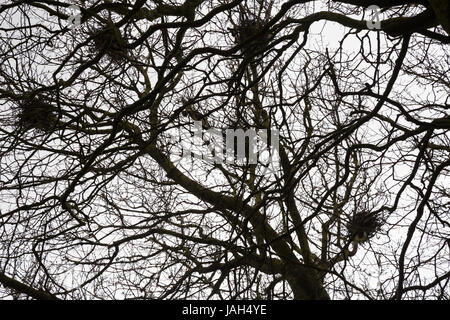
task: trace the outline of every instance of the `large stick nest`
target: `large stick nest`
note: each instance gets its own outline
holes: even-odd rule
[[[362,211],[353,215],[347,225],[348,235],[351,240],[355,239],[361,242],[363,242],[369,239],[379,232],[383,224],[382,218],[378,215],[374,214],[369,211]]]
[[[57,110],[52,104],[48,103],[45,99],[39,98],[33,98],[31,99],[26,99],[19,102],[16,108],[16,125],[17,127],[25,130],[34,129],[41,132],[49,133],[54,131],[58,121]]]
[[[235,39],[236,44],[243,45],[246,49],[245,51],[253,54],[256,51],[261,51],[267,44],[270,39],[270,34],[266,32],[262,32],[265,25],[264,21],[257,19],[242,19],[239,24],[230,30]]]
[[[90,36],[93,36],[93,43],[91,51],[100,52],[104,50],[106,55],[112,62],[119,63],[126,61],[129,56],[129,49],[127,48],[128,40],[127,38],[123,36],[120,30],[114,26],[109,26],[97,29],[96,29],[89,32]]]

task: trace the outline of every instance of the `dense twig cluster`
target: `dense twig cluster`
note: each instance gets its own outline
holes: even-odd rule
[[[125,36],[121,32],[119,29],[113,26],[102,27],[104,28],[95,29],[89,32],[90,36],[93,36],[93,44],[91,50],[95,52],[100,52],[103,50],[105,51],[105,55],[114,63],[120,63],[126,61],[129,55],[129,51],[126,46],[127,46],[127,40]]]
[[[34,129],[38,130],[38,131],[47,133],[51,132],[55,129],[57,122],[57,109],[51,104],[46,100],[42,98],[33,98],[31,99],[22,100],[17,106],[16,121],[16,126],[25,130]]]
[[[245,53],[253,54],[256,52],[261,52],[264,48],[268,42],[270,38],[270,34],[263,31],[265,24],[263,20],[256,18],[246,18],[240,20],[239,24],[230,30],[234,38],[237,45],[241,45],[246,48],[242,51]]]
[[[347,229],[349,234],[349,238],[353,240],[353,239],[363,242],[373,237],[376,233],[380,231],[383,221],[380,216],[373,213],[369,211],[362,211],[353,215],[347,225]]]

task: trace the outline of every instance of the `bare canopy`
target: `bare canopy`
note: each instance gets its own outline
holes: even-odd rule
[[[169,1],[123,0],[31,0],[7,2],[0,9],[0,296],[25,299],[449,299],[450,148],[449,79],[450,4],[445,0],[320,0],[173,0]],[[235,158],[230,161],[205,161],[213,157],[227,157],[210,144],[210,130],[262,130],[272,136],[277,133],[277,145],[252,145],[253,140],[232,138],[245,146],[246,154],[256,150],[257,162]],[[194,121],[200,121],[203,133],[195,136]],[[379,28],[369,27],[375,13],[379,17]],[[379,11],[366,10],[375,4]]]

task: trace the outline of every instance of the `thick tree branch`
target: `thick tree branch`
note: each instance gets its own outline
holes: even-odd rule
[[[0,272],[0,283],[4,286],[38,300],[60,300],[48,292],[40,290],[35,289],[25,284],[7,276],[4,273]]]

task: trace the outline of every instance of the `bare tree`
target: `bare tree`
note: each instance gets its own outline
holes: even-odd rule
[[[449,71],[450,7],[446,0],[343,0],[339,1],[221,0],[148,1],[144,0],[14,0],[0,6],[0,91],[1,111],[0,143],[0,295],[20,299],[186,299],[449,299],[449,257],[450,161]],[[253,140],[246,140],[244,158],[226,144],[210,142],[235,130],[265,132],[268,144],[258,148],[257,162],[249,161]],[[380,25],[373,29],[373,13],[367,6],[379,6]],[[201,135],[196,137],[195,126],[200,122]]]

